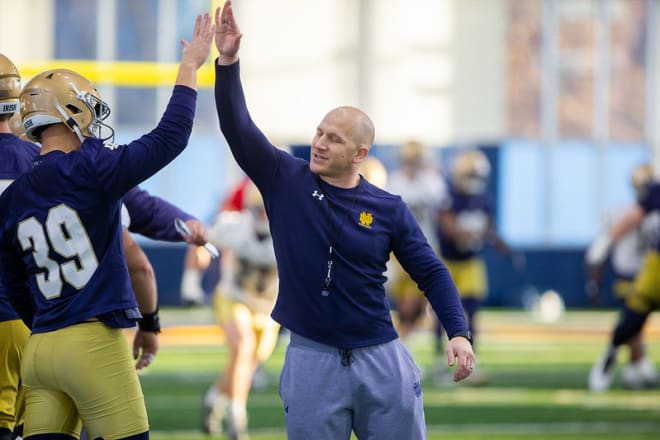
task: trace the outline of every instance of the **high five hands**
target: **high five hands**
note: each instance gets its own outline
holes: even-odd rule
[[[238,59],[238,52],[242,35],[235,19],[231,0],[227,0],[222,8],[218,7],[215,13],[215,41],[216,47],[220,55],[218,59],[218,64],[223,65],[229,65],[235,63]]]

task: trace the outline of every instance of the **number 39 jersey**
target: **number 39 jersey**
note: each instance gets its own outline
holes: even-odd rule
[[[17,178],[0,197],[0,271],[12,303],[20,314],[25,302],[30,301],[34,309],[32,333],[52,331],[96,317],[108,326],[118,328],[135,326],[135,320],[141,317],[130,283],[124,255],[120,219],[121,197],[131,188],[152,175],[176,157],[186,146],[192,127],[197,92],[186,87],[176,86],[169,105],[157,127],[150,133],[127,145],[113,145],[96,138],[86,138],[79,150],[66,153],[55,149],[37,158],[33,169]]]

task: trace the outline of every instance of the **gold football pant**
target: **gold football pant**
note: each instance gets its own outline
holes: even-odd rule
[[[16,425],[22,424],[23,420],[24,406],[23,391],[20,379],[20,364],[24,346],[29,336],[29,330],[20,319],[0,322],[0,371],[0,427],[12,431]]]
[[[110,440],[131,436],[148,431],[148,420],[143,396],[128,341],[122,329],[110,328],[100,322],[87,322],[46,333],[32,334],[25,347],[21,368],[26,401],[25,436],[50,433],[57,433],[78,437],[81,428],[80,419],[82,419],[89,437]]]

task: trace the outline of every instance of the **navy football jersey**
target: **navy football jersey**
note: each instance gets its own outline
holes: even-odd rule
[[[31,169],[33,160],[38,155],[40,150],[38,146],[29,142],[24,141],[12,134],[6,133],[0,133],[0,194],[19,176]],[[19,315],[11,306],[6,296],[5,288],[0,278],[0,322],[10,320],[18,319]]]
[[[653,182],[648,188],[643,198],[638,202],[644,211],[648,213],[654,211],[660,211],[660,182]],[[660,251],[660,239],[656,245],[656,249]]]
[[[490,201],[484,194],[478,195],[467,195],[459,192],[451,185],[449,194],[441,210],[452,211],[456,217],[457,227],[462,231],[469,234],[470,239],[463,242],[458,242],[452,237],[446,234],[440,226],[437,231],[442,257],[449,260],[467,260],[480,253],[484,245],[490,226],[493,210]]]
[[[37,158],[33,169],[17,178],[0,197],[0,270],[5,281],[13,304],[21,304],[31,299],[36,309],[32,325],[33,333],[52,331],[95,317],[112,327],[131,327],[140,316],[130,284],[123,249],[120,217],[121,197],[131,188],[152,175],[176,157],[185,147],[191,132],[197,95],[194,89],[176,85],[171,100],[158,126],[150,133],[124,146],[106,143],[96,138],[87,138],[79,150],[68,153],[52,151]],[[27,278],[30,294],[20,287]]]

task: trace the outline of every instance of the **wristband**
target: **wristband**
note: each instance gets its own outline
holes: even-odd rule
[[[448,339],[452,339],[455,337],[460,336],[466,338],[470,343],[472,346],[473,340],[472,334],[469,330],[467,331],[460,331],[456,333],[455,333]]]
[[[138,326],[141,331],[160,333],[161,330],[160,323],[158,306],[156,311],[152,313],[142,313],[142,318],[138,320]]]

